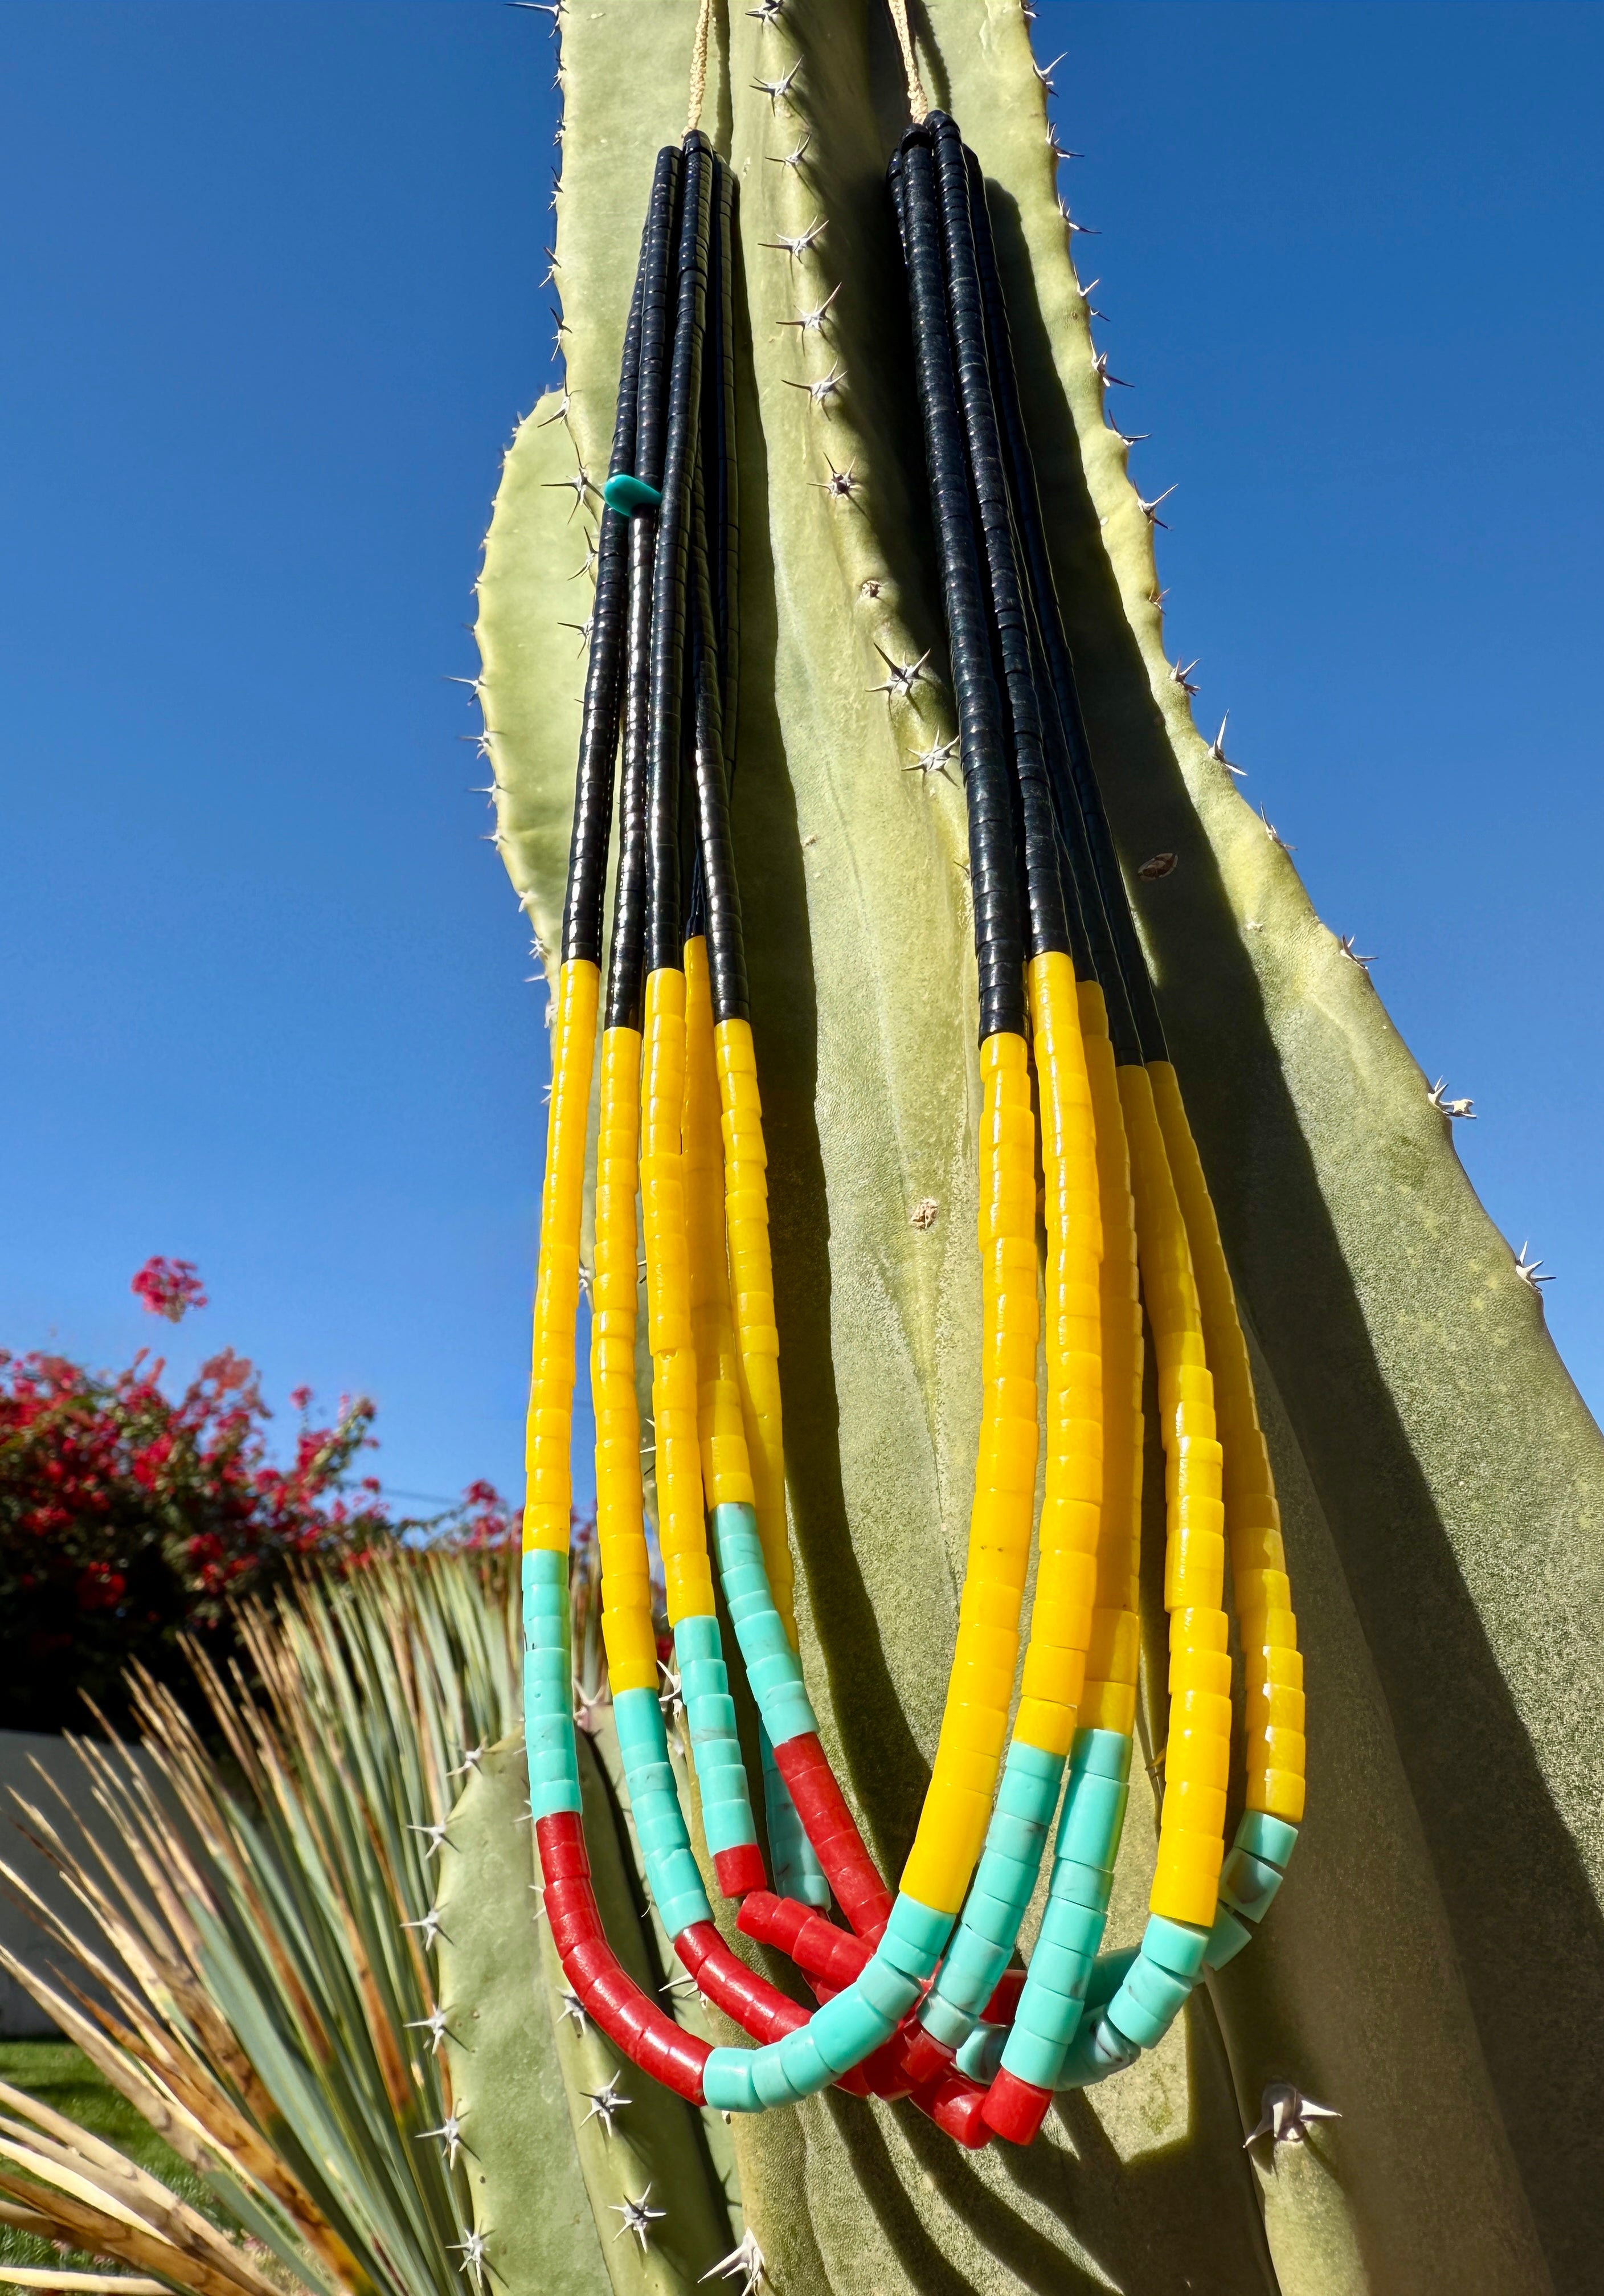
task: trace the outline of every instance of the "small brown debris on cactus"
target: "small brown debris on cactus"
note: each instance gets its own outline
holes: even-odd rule
[[[1172,873],[1177,865],[1177,857],[1173,851],[1159,851],[1152,856],[1138,868],[1137,874],[1141,878],[1149,882],[1161,879]]]
[[[921,1200],[913,1208],[910,1215],[910,1226],[919,1232],[927,1232],[934,1226],[938,1217],[939,1208],[936,1198],[927,1197]]]

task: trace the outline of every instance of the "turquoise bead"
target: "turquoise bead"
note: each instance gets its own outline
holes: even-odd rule
[[[1138,1948],[1124,1948],[1100,1956],[1095,1963],[1086,1988],[1087,2007],[1100,2007],[1105,2005],[1118,1989],[1138,1956]]]
[[[1055,1852],[1059,1857],[1080,1864],[1109,1867],[1120,1835],[1128,1791],[1125,1784],[1101,1773],[1084,1772],[1072,1775],[1060,1820]]]
[[[1137,2061],[1141,2049],[1111,2026],[1104,2017],[1086,2016],[1077,2030],[1055,2085],[1062,2089],[1093,2085]]]
[[[954,1915],[929,1907],[900,1890],[877,1951],[880,1957],[922,1982],[931,1978],[954,1925]]]
[[[1076,1732],[1070,1756],[1071,1776],[1081,1775],[1102,1775],[1124,1782],[1129,1777],[1132,1756],[1132,1741],[1125,1734],[1101,1729],[1087,1729]]]
[[[1017,2079],[1041,2088],[1052,2089],[1057,2086],[1066,2051],[1067,2040],[1049,2039],[1021,2029],[1016,2024],[1001,2054],[1003,2067]]]
[[[1044,1915],[1037,1950],[1044,1944],[1051,1944],[1054,1948],[1094,1956],[1101,1941],[1107,1917],[1102,1910],[1062,1899],[1050,1898]]]
[[[1298,1837],[1298,1827],[1262,1812],[1245,1811],[1237,1828],[1234,1846],[1285,1871]]]
[[[1199,1928],[1151,1915],[1145,1927],[1141,1948],[1142,1957],[1190,1983],[1195,1980],[1202,1968],[1209,1933]]]
[[[921,2006],[919,2016],[921,2026],[937,2040],[950,2049],[958,2050],[975,2027],[975,2015],[970,2010],[945,1997],[941,1992],[931,1992]]]
[[[1253,1932],[1225,1906],[1218,1908],[1205,1955],[1206,1966],[1212,1969],[1222,1968],[1251,1941]]]
[[[663,498],[660,490],[627,473],[616,473],[607,480],[602,491],[605,504],[621,516],[632,517],[642,512],[659,508]]]
[[[1001,2065],[1008,2029],[1001,2026],[980,2023],[957,2050],[957,2070],[970,2079],[989,2086]]]
[[[1263,1920],[1282,1882],[1282,1874],[1274,1867],[1236,1848],[1224,1859],[1218,1889],[1220,1899],[1248,1920],[1256,1923]]]
[[[1055,1864],[1050,1886],[1050,1905],[1056,1902],[1073,1903],[1101,1912],[1106,1911],[1111,1894],[1113,1877],[1111,1866],[1089,1866],[1060,1857]]]
[[[754,2112],[759,2109],[751,2069],[752,2053],[736,2047],[714,2047],[706,2063],[703,2075],[703,2094],[708,2107],[726,2112]]]

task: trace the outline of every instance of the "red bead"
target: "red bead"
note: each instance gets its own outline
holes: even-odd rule
[[[999,2070],[986,2096],[984,2120],[994,2132],[1016,2144],[1028,2144],[1036,2137],[1052,2100],[1052,2092],[1021,2081],[1004,2069]]]
[[[764,1890],[766,1881],[761,1853],[756,1844],[748,1844],[715,1853],[713,1859],[721,1891],[726,1898],[741,1899],[751,1891]]]
[[[984,2117],[988,2093],[986,2088],[958,2075],[937,2085],[916,2100],[941,2129],[968,2149],[981,2150],[989,2143],[993,2132]]]
[[[676,1953],[703,1994],[759,2042],[769,2042],[803,2027],[808,2021],[808,2013],[733,1956],[710,1923],[692,1924],[675,1940]]]
[[[546,1868],[547,1851],[561,1845],[577,1845],[583,1852],[584,1835],[582,1820],[577,1812],[558,1812],[536,1820],[536,1839],[544,1872]]]
[[[812,1909],[791,1899],[779,1898],[764,1889],[747,1895],[737,1915],[737,1928],[756,1940],[790,1953],[798,1931],[813,1917]]]
[[[955,2062],[956,2052],[939,2041],[921,2026],[915,2025],[903,2047],[901,2062],[910,2086],[918,2088],[945,2079]]]
[[[878,1936],[888,1919],[895,1901],[864,1846],[815,1733],[806,1733],[774,1748],[775,1759],[838,1902],[854,1929],[863,1935]]]
[[[873,2095],[887,2101],[894,2101],[908,2095],[912,2087],[903,2069],[903,2046],[901,2034],[895,2034],[863,2061],[859,2070]]]
[[[799,1927],[791,1948],[792,1956],[806,1972],[825,1979],[839,1988],[854,1981],[872,1957],[872,1948],[863,1939],[839,1929],[816,1914]]]

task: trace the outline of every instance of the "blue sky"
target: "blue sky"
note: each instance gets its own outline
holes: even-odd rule
[[[524,935],[472,785],[471,587],[501,447],[550,374],[544,257],[554,94],[544,20],[487,0],[10,2],[0,16],[0,215],[10,345],[1,373],[4,773],[1,1345],[55,1345],[105,1364],[160,1336],[177,1369],[225,1341],[253,1356],[276,1403],[299,1381],[379,1399],[381,1476],[396,1492],[449,1495],[482,1473],[517,1491],[545,1040]],[[1600,745],[1589,676],[1599,657],[1604,191],[1592,102],[1604,78],[1604,10],[1592,6],[1041,4],[1036,52],[1057,70],[1067,176],[1109,351],[1144,492],[1175,485],[1161,552],[1174,645],[1199,660],[1201,718],[1231,709],[1231,744],[1330,923],[1376,955],[1375,980],[1422,1063],[1478,1107],[1459,1145],[1494,1218],[1554,1269],[1550,1321],[1589,1399],[1604,1402],[1604,1224],[1599,1212]],[[194,1259],[214,1304],[176,1333],[140,1314],[127,1281],[152,1251]]]

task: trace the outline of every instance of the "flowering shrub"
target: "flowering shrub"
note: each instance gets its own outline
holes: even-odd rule
[[[369,1438],[374,1406],[364,1400],[344,1403],[331,1425],[302,1421],[291,1464],[280,1468],[268,1460],[264,1429],[269,1417],[252,1365],[227,1349],[209,1359],[176,1400],[160,1388],[163,1365],[141,1354],[121,1373],[97,1375],[58,1356],[0,1354],[0,1726],[52,1730],[86,1722],[80,1690],[114,1713],[122,1709],[121,1673],[135,1659],[176,1686],[190,1678],[176,1639],[195,1633],[217,1658],[232,1656],[231,1601],[267,1591],[299,1560],[352,1562],[397,1537],[369,1476],[347,1495],[348,1472]]]
[[[189,1308],[204,1308],[208,1303],[194,1263],[181,1259],[169,1260],[155,1255],[135,1274],[130,1288],[141,1300],[148,1312],[161,1314],[176,1324]]]

